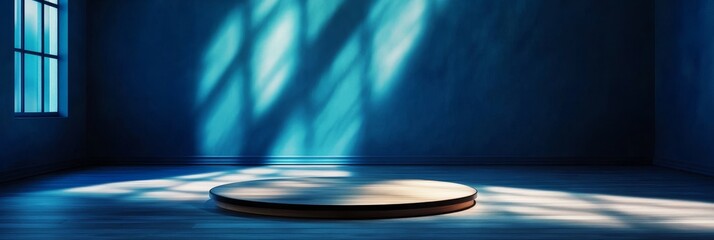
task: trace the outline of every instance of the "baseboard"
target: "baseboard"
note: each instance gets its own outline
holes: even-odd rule
[[[694,164],[687,162],[685,162],[668,158],[657,157],[653,160],[654,165],[670,168],[691,172],[702,174],[710,176],[714,176],[714,168],[698,164]]]
[[[55,163],[39,165],[27,166],[11,169],[4,170],[0,172],[0,182],[4,182],[17,180],[21,179],[45,174],[58,171],[81,167],[83,165],[79,164],[83,161],[77,160],[72,160],[70,161],[64,161]]]
[[[91,163],[99,165],[191,165],[195,164],[242,165],[285,164],[330,164],[353,165],[648,165],[652,163],[650,157],[530,157],[508,156],[274,156],[270,157],[252,156],[181,156],[177,157],[93,157]]]

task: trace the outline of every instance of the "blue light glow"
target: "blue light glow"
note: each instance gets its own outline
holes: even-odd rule
[[[278,0],[254,0],[250,3],[252,7],[251,10],[251,18],[250,20],[253,24],[254,27],[262,23],[265,19],[273,10],[277,6],[280,1]]]
[[[243,41],[243,26],[241,9],[237,8],[228,15],[207,49],[203,59],[203,71],[201,72],[197,96],[197,107],[202,113],[202,125],[199,131],[200,140],[197,146],[203,154],[218,155],[237,155],[243,132],[240,124],[242,103],[241,95],[244,83],[242,68],[230,68],[235,61]]]
[[[308,155],[307,149],[309,144],[310,138],[308,138],[308,127],[305,121],[305,116],[300,111],[289,120],[282,130],[280,135],[276,141],[271,152],[271,156],[280,156],[291,157]],[[271,159],[271,163],[286,163],[286,159]]]
[[[207,49],[203,59],[203,69],[200,77],[196,102],[201,105],[205,102],[207,97],[214,91],[216,91],[216,86],[221,78],[229,68],[229,65],[233,62],[237,55],[243,39],[242,34],[242,16],[239,8],[232,12],[226,19],[220,28]]]
[[[272,151],[272,156],[349,156],[357,142],[362,123],[362,89],[364,76],[363,72],[365,59],[360,53],[359,35],[355,34],[338,55],[328,71],[321,79],[310,99],[310,109],[317,109],[316,114],[309,116],[298,110],[282,131]],[[271,163],[319,163],[322,159],[271,159]],[[340,163],[346,161],[343,159],[329,159],[329,163]]]
[[[314,66],[301,56],[313,54],[310,50],[321,51],[320,46],[312,46],[332,36],[321,36],[332,19],[341,18],[336,12],[345,4],[343,0],[263,1],[256,0],[248,3],[242,15],[234,13],[227,17],[208,45],[199,79],[196,102],[198,111],[205,116],[198,131],[200,153],[211,156],[243,156],[241,151],[260,152],[245,148],[249,137],[241,135],[255,131],[265,121],[277,124],[278,132],[264,143],[254,144],[265,148],[267,157],[282,157],[267,160],[271,163],[320,163],[322,158],[300,158],[313,156],[326,157],[352,156],[359,145],[365,119],[365,106],[381,100],[395,87],[401,71],[408,62],[409,55],[416,47],[429,16],[429,2],[425,0],[389,0],[377,1],[349,34],[346,41],[337,46],[339,50],[325,62],[326,66],[318,72],[303,75],[302,68]],[[315,84],[293,85],[293,79]],[[329,159],[322,163],[336,163],[347,160]],[[285,96],[295,97],[299,98],[282,102]],[[295,90],[286,86],[297,86]]]
[[[322,30],[324,26],[333,16],[342,4],[344,0],[307,0],[306,5],[307,15],[309,16],[307,26],[307,35],[308,41],[312,42]]]
[[[205,153],[209,153],[213,155],[237,155],[241,143],[243,133],[240,122],[241,112],[241,99],[242,81],[241,77],[242,73],[236,70],[228,79],[227,84],[221,88],[216,97],[215,103],[206,107],[207,114],[203,120],[204,124],[201,132],[202,140],[200,148]]]
[[[331,67],[328,74],[320,81],[326,85],[318,85],[317,92],[329,92],[313,99],[313,105],[322,110],[316,116],[313,123],[315,139],[315,150],[314,154],[332,156],[350,155],[356,142],[357,135],[362,124],[362,94],[364,61],[357,52],[359,42],[354,39],[347,44]],[[330,83],[335,80],[336,85]]]
[[[255,102],[253,110],[256,116],[260,116],[275,100],[282,91],[287,80],[291,77],[294,66],[294,59],[297,52],[297,33],[298,29],[297,25],[299,14],[295,1],[282,1],[277,17],[272,20],[268,26],[257,39],[255,49],[251,60],[253,72],[253,83],[252,91]]]
[[[376,98],[382,98],[393,86],[399,77],[398,75],[406,63],[409,53],[413,49],[423,30],[423,22],[427,17],[427,6],[428,2],[425,0],[390,0],[386,1],[379,1],[370,13],[369,24],[374,30],[372,41],[373,50],[372,65],[373,80],[372,91]]]

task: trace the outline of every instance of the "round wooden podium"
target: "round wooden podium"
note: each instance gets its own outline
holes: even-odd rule
[[[355,178],[284,178],[239,182],[218,186],[210,190],[210,195],[219,207],[231,211],[253,214],[286,217],[311,218],[346,219],[395,218],[442,214],[463,210],[474,206],[477,195],[476,189],[460,184],[439,181],[411,179],[387,180],[359,179]]]

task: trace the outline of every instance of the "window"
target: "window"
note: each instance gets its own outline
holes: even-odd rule
[[[59,11],[58,0],[15,0],[15,34],[14,46],[15,68],[15,114],[21,116],[59,116],[59,72],[58,66],[59,56]]]

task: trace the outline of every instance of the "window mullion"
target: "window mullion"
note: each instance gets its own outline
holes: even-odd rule
[[[25,54],[23,51],[20,58],[20,72],[21,70],[20,76],[21,90],[20,94],[21,108],[21,112],[25,113],[25,96],[24,98],[25,90],[25,66],[24,62]],[[20,3],[21,23],[20,28],[21,26],[21,49],[25,50],[25,0],[18,0]]]
[[[40,101],[41,107],[41,112],[45,112],[45,101],[48,101],[45,98],[45,60],[44,56],[40,56],[41,66],[41,73],[39,79],[40,79],[41,91],[40,93],[41,97],[41,103]],[[41,27],[40,25],[41,39],[41,53],[45,54],[45,17],[44,19],[45,13],[45,5],[46,4],[42,3],[40,9]]]
[[[62,79],[60,78],[61,70],[59,56],[61,47],[60,43],[61,37],[61,33],[60,26],[61,28],[60,16],[61,12],[59,6],[60,0],[56,6],[54,6],[56,10],[55,18],[56,32],[56,39],[55,37],[56,45],[55,54],[57,55],[56,60],[55,79],[56,77],[56,111],[59,112],[61,108],[62,104],[61,99],[62,99],[61,95],[62,91],[60,89]]]
[[[49,58],[59,59],[59,55],[48,54],[35,51],[19,49],[16,48],[15,51],[24,53],[36,55],[44,57]]]
[[[47,1],[41,0],[32,0],[35,1],[41,4],[53,7],[58,8],[58,4],[52,3]]]

